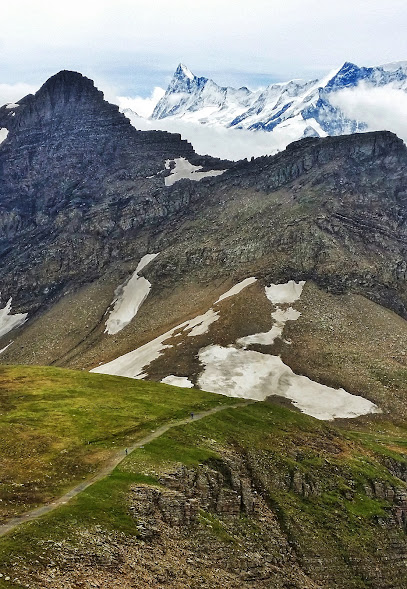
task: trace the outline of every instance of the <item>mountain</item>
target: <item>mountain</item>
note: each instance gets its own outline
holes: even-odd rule
[[[349,119],[332,101],[342,90],[356,88],[362,82],[367,89],[383,87],[405,92],[407,88],[407,66],[405,61],[376,67],[360,67],[346,61],[343,66],[320,80],[294,80],[284,83],[271,84],[263,90],[251,91],[244,87],[239,89],[219,86],[208,78],[195,76],[182,63],[178,66],[164,96],[160,99],[153,112],[152,119],[172,119],[212,126],[218,125],[230,128],[267,131],[286,139],[285,145],[291,141],[309,136],[339,135],[365,131],[367,127],[366,121]]]
[[[389,132],[304,139],[277,155],[234,164],[196,155],[192,147],[175,134],[136,131],[118,109],[106,103],[91,81],[73,72],[62,72],[46,82],[35,96],[23,99],[15,109],[2,108],[3,122],[9,133],[0,147],[3,182],[0,194],[3,206],[1,351],[1,362],[51,364],[184,384],[219,391],[219,378],[225,382],[224,391],[230,394],[235,376],[231,364],[245,365],[249,374],[256,362],[272,384],[272,388],[262,382],[236,387],[236,396],[261,399],[275,393],[297,403],[295,393],[303,376],[310,379],[309,387],[322,386],[331,408],[299,405],[307,413],[329,418],[385,410],[406,412],[395,399],[387,399],[379,382],[367,392],[363,380],[368,377],[358,361],[349,359],[360,377],[350,381],[345,372],[314,369],[321,351],[318,343],[314,358],[301,353],[293,339],[288,346],[284,334],[305,323],[305,331],[311,330],[315,308],[299,309],[310,296],[323,299],[322,305],[336,306],[344,295],[364,298],[364,312],[380,321],[380,309],[388,309],[390,323],[404,343],[403,321],[407,316],[406,268],[405,264],[407,151],[403,142]],[[267,288],[284,284],[301,286],[302,295],[281,303],[267,296]],[[342,323],[349,315],[337,310],[338,330],[353,338],[353,329]],[[222,365],[205,355],[205,348],[226,356]],[[348,410],[338,400],[343,394],[348,400]],[[323,293],[333,293],[335,305]],[[378,341],[373,348],[382,357]]]
[[[103,256],[110,258],[114,249],[113,243],[140,230],[143,225],[154,225],[161,218],[172,215],[183,202],[171,202],[159,189],[166,173],[165,162],[187,156],[192,163],[220,165],[211,158],[197,158],[191,145],[174,133],[136,131],[117,107],[106,102],[91,80],[75,72],[62,71],[48,80],[34,96],[29,95],[13,106],[7,105],[0,108],[0,127],[7,131],[7,136],[0,146],[1,183],[0,188],[0,251],[4,273],[1,291],[3,297],[18,299],[31,309],[38,308],[52,295],[60,296],[71,280],[77,285],[97,275],[104,264]]]
[[[1,524],[6,519],[48,502],[54,510],[42,519],[23,525],[0,540],[0,587],[67,588],[79,587],[248,587],[369,589],[403,589],[407,546],[407,404],[407,146],[389,131],[301,139],[276,155],[234,163],[200,155],[177,134],[137,131],[117,108],[107,103],[91,81],[78,73],[63,71],[50,78],[36,94],[0,108],[0,257],[1,283],[0,326],[0,402]],[[178,91],[201,83],[181,67]],[[56,498],[76,485],[80,491],[74,501]],[[194,412],[211,406],[217,413],[198,420]],[[341,84],[351,83],[351,70],[341,73]],[[100,479],[88,488],[87,474]],[[244,100],[245,90],[233,96],[235,101]],[[128,456],[125,448],[140,447]]]

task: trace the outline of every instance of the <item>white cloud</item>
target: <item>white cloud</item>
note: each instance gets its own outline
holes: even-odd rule
[[[224,159],[236,160],[264,155],[271,155],[284,148],[293,141],[299,139],[297,128],[276,129],[273,133],[260,131],[252,131],[219,127],[210,127],[197,123],[191,123],[180,120],[171,120],[167,119],[157,120],[148,120],[135,116],[130,118],[134,126],[140,130],[162,130],[181,134],[182,138],[188,140],[193,146],[196,152],[202,155],[208,154]]]
[[[164,96],[165,92],[164,88],[159,87],[155,87],[150,96],[146,98],[139,96],[134,97],[118,96],[117,101],[121,109],[130,109],[142,117],[149,117],[152,113],[158,101]]]
[[[330,100],[333,105],[340,108],[344,112],[347,117],[365,122],[371,131],[388,130],[395,133],[407,143],[407,93],[392,87],[380,87],[374,88],[370,87],[363,82],[353,89],[345,89],[331,96]]]
[[[2,83],[4,84],[0,84],[0,106],[9,103],[15,102],[27,95],[27,94],[34,93],[38,90],[38,86],[35,86],[23,83],[10,84],[6,84]]]

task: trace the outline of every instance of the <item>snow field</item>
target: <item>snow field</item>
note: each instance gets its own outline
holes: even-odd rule
[[[15,328],[23,324],[26,320],[28,315],[27,313],[17,314],[11,314],[11,306],[12,298],[10,298],[5,306],[0,311],[0,338]],[[2,351],[6,350],[4,348]]]
[[[112,303],[113,307],[105,324],[105,333],[111,335],[120,332],[136,316],[139,309],[148,295],[152,285],[147,279],[138,275],[148,264],[158,256],[158,254],[146,254],[140,261],[135,271],[128,281],[118,287],[115,298]]]
[[[197,381],[197,386],[201,389],[228,396],[264,401],[269,396],[276,395],[288,399],[304,413],[322,420],[331,420],[337,418],[351,418],[361,415],[381,412],[376,405],[360,396],[351,394],[341,388],[337,389],[320,384],[304,376],[296,374],[277,356],[246,349],[251,344],[272,345],[277,337],[281,337],[287,321],[295,321],[300,317],[300,313],[290,305],[300,298],[305,282],[290,281],[283,284],[272,284],[264,288],[269,301],[278,307],[270,314],[275,323],[268,332],[246,336],[238,339],[236,343],[228,346],[210,345],[199,350],[199,359],[204,367]],[[215,311],[211,308],[207,312],[181,324],[141,347],[109,363],[96,368],[91,371],[143,379],[147,366],[173,344],[164,343],[171,338],[184,333],[191,337],[207,333],[210,325],[219,319],[219,311]],[[252,276],[234,286],[218,298],[215,304],[237,294],[257,280]],[[160,381],[171,385],[193,388],[188,376],[177,376],[170,374]]]
[[[200,351],[199,358],[205,367],[197,382],[199,388],[208,391],[232,397],[246,398],[261,401],[272,395],[280,396],[288,399],[304,413],[321,420],[331,420],[337,418],[350,418],[366,414],[379,412],[378,408],[371,402],[359,396],[353,395],[342,389],[334,389],[313,381],[304,376],[296,375],[288,366],[284,364],[279,356],[274,356],[257,352],[238,349],[232,346],[227,348],[214,345]]]
[[[182,157],[171,160],[166,160],[165,165],[165,169],[170,169],[171,162],[175,162],[175,167],[171,169],[171,172],[169,176],[165,177],[165,186],[170,186],[182,179],[187,179],[195,181],[199,181],[206,177],[217,176],[223,174],[226,170],[213,170],[202,172],[202,166],[196,166],[192,164],[187,160]]]

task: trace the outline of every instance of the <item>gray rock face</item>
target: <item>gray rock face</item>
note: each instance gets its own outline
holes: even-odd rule
[[[155,223],[179,210],[185,200],[168,198],[168,191],[162,191],[165,160],[183,156],[192,159],[196,158],[192,146],[178,135],[159,131],[145,132],[135,130],[117,107],[105,101],[101,92],[95,88],[92,81],[75,72],[63,71],[48,80],[34,96],[30,95],[21,100],[17,108],[9,109],[5,106],[0,109],[0,126],[9,129],[8,138],[0,145],[0,251],[3,276],[2,297],[12,296],[27,309],[38,307],[44,299],[41,293],[45,290],[50,293],[72,280],[77,283],[97,275],[115,250],[115,242],[121,242],[126,234],[129,240],[142,225]],[[29,284],[31,294],[19,296],[19,290],[26,291]]]
[[[9,128],[9,134],[0,151],[1,173],[0,198],[2,209],[1,239],[3,243],[24,232],[35,231],[45,227],[67,209],[83,216],[99,203],[114,203],[120,197],[135,198],[130,184],[162,171],[165,158],[193,155],[193,147],[178,136],[162,132],[148,132],[136,131],[117,107],[105,101],[101,92],[95,88],[92,81],[74,72],[63,71],[48,80],[35,95],[26,97],[15,111],[15,117],[10,117],[10,110],[3,106],[0,113],[0,125]],[[146,211],[145,218],[158,213],[152,209],[149,215]]]

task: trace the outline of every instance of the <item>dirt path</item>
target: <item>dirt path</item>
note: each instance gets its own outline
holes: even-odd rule
[[[126,458],[125,447],[114,454],[101,470],[96,473],[90,478],[80,483],[59,498],[52,502],[8,520],[4,523],[0,525],[0,537],[12,531],[23,523],[35,520],[43,515],[53,511],[83,491],[94,483],[102,479],[112,472],[116,466]],[[163,425],[138,441],[132,445],[127,447],[128,454],[162,435],[172,428],[192,422],[190,417],[177,421],[173,421]],[[239,404],[218,406],[204,412],[198,413],[194,413],[193,421],[197,421],[210,415],[226,409],[243,407],[255,402],[253,400]]]

